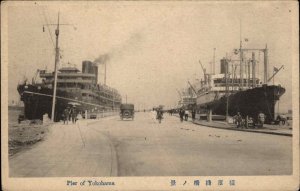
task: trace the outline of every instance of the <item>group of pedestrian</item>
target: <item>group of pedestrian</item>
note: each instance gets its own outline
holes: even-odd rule
[[[184,110],[182,107],[179,111],[180,121],[183,122],[183,120],[188,121],[189,113],[191,113],[187,110]],[[192,116],[192,119],[194,122],[196,114],[196,110],[194,109],[193,108],[191,112]]]
[[[77,112],[75,107],[71,107],[71,108],[68,107],[66,108],[65,109],[62,116],[63,118],[64,124],[68,124],[69,121],[72,121],[73,124],[75,124],[77,120]]]
[[[234,122],[235,123],[237,128],[254,127],[255,129],[255,126],[253,118],[251,117],[246,116],[246,119],[243,118],[240,112],[237,112],[237,116],[236,114],[233,118]],[[261,128],[262,128],[264,123],[265,123],[265,114],[260,111],[257,118],[257,122],[256,127]]]

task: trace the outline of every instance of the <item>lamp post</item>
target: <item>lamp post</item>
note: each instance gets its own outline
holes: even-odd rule
[[[54,122],[55,118],[55,109],[56,99],[57,81],[57,72],[59,60],[59,45],[58,47],[59,41],[59,29],[60,25],[71,25],[75,28],[73,29],[76,30],[76,27],[72,24],[60,24],[59,21],[59,17],[60,13],[58,13],[58,20],[57,24],[46,24],[49,25],[53,25],[57,26],[56,30],[55,31],[56,38],[55,55],[55,59],[54,76],[54,81],[52,105],[51,117],[51,121]]]
[[[55,61],[54,78],[54,88],[53,93],[52,108],[51,119],[53,123],[55,119],[55,109],[56,97],[57,81],[57,67],[59,60],[59,49],[58,45],[59,35],[59,12],[58,14],[58,18],[57,29],[55,31],[56,39],[55,56]]]

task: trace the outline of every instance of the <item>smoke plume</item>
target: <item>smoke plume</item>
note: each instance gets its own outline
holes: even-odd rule
[[[108,61],[109,61],[110,57],[109,54],[102,54],[98,56],[99,57],[94,60],[95,63],[104,64]]]
[[[135,50],[139,48],[138,44],[139,45],[143,39],[143,36],[139,33],[132,33],[129,38],[119,45],[120,46],[115,47],[109,51],[107,52],[109,53],[99,55],[98,58],[95,59],[94,62],[99,64],[103,64],[107,62],[111,59],[115,57],[121,57],[127,53],[125,52],[132,51],[137,51]]]

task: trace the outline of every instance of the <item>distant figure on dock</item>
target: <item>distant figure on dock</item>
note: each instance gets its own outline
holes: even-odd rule
[[[163,110],[160,108],[159,108],[155,111],[157,112],[156,117],[156,118],[159,122],[160,124],[161,122],[161,121],[163,118]]]
[[[196,111],[195,109],[192,109],[192,121],[194,122],[195,121]]]
[[[65,108],[64,112],[63,113],[63,118],[64,124],[67,123],[68,125],[69,116],[69,112],[68,108]]]
[[[260,111],[258,115],[258,127],[262,128],[265,121],[265,114]]]
[[[180,109],[179,111],[180,121],[183,122],[184,114],[185,113],[183,109]]]
[[[76,122],[77,113],[75,108],[73,106],[70,111],[70,114],[72,119],[72,123],[75,124]]]
[[[72,118],[71,112],[72,114],[72,108],[68,108],[69,112],[68,119],[68,121],[70,121],[72,120],[71,116]]]
[[[237,115],[235,116],[235,120],[237,127],[237,128],[241,128],[242,126],[242,117],[240,113],[241,112],[237,112]]]
[[[77,114],[76,120],[79,120],[83,118],[82,116],[84,115],[80,112]]]
[[[188,119],[189,111],[187,110],[184,111],[185,121],[189,120]]]

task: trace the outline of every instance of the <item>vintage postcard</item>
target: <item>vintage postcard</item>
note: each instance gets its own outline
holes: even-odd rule
[[[189,190],[299,190],[299,10],[297,1],[3,1],[1,8],[1,148],[3,190]]]

